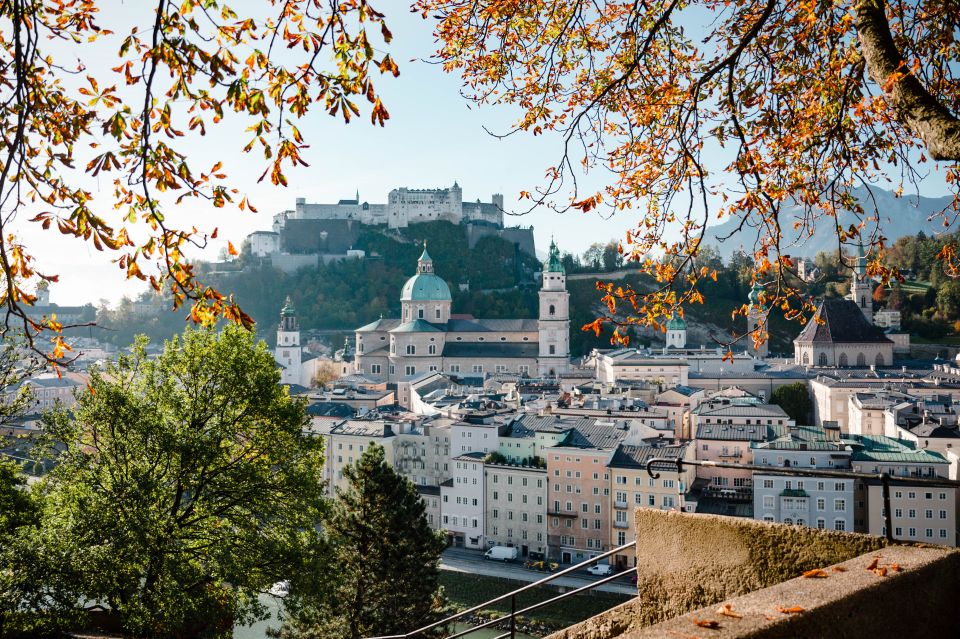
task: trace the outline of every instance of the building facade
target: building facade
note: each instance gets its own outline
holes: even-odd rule
[[[486,463],[485,468],[485,522],[487,546],[501,545],[518,548],[519,557],[524,558],[535,552],[544,558],[547,551],[547,471],[545,467],[526,466],[515,464]]]

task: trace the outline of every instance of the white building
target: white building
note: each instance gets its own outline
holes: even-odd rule
[[[754,519],[841,531],[855,531],[855,480],[839,478],[785,476],[756,471],[753,478],[754,500]],[[845,443],[818,427],[794,426],[775,439],[751,444],[753,463],[761,466],[835,470],[848,469],[851,451]]]
[[[281,310],[280,322],[278,326],[274,356],[281,369],[281,384],[301,386],[307,388],[314,386],[314,379],[325,361],[306,351],[301,347],[299,326],[295,310],[288,295],[284,306]]]
[[[486,542],[487,546],[500,545],[518,548],[519,557],[526,558],[532,553],[539,553],[542,558],[547,553],[547,525],[546,521],[547,501],[547,472],[546,467],[504,463],[487,463],[485,467],[485,508]]]
[[[479,549],[485,547],[484,498],[485,487],[484,478],[484,453],[473,452],[454,456],[452,460],[451,477],[441,485],[441,508],[442,528],[447,532],[449,543],[456,547]]]

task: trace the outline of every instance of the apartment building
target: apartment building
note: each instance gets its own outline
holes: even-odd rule
[[[484,452],[470,452],[452,457],[452,476],[441,484],[441,525],[447,534],[450,545],[465,548],[480,549],[485,547],[484,500],[485,491],[484,470]]]
[[[347,484],[342,472],[346,466],[355,462],[374,443],[383,447],[385,459],[390,464],[394,458],[393,443],[396,435],[393,429],[394,425],[383,420],[348,420],[330,427],[327,436],[326,458],[328,485],[328,492],[333,495],[336,488],[344,488]]]
[[[520,557],[525,558],[536,552],[541,557],[547,556],[547,468],[505,463],[486,463],[485,468],[485,516],[486,542],[487,546],[501,545],[519,548]]]
[[[691,427],[695,434],[696,460],[745,464],[752,464],[753,457],[751,444],[770,440],[785,434],[794,423],[779,406],[744,400],[720,400],[701,403],[691,414]],[[748,470],[700,467],[696,476],[706,479],[710,484],[710,491],[725,495],[751,497],[752,473]]]
[[[647,473],[646,466],[649,459],[655,458],[673,461],[680,459],[692,459],[694,451],[691,444],[655,446],[635,446],[622,444],[616,448],[608,465],[610,478],[611,509],[610,514],[610,547],[618,547],[636,539],[634,511],[638,508],[651,508],[682,511],[684,507],[684,494],[694,478],[695,473],[691,465],[678,472],[674,466],[658,465],[654,470],[660,476],[656,478]],[[624,552],[614,556],[610,562],[620,569],[636,566],[636,552]],[[637,539],[638,543],[643,543],[643,539]]]
[[[499,448],[499,430],[502,424],[491,412],[467,415],[462,421],[454,422],[451,426],[451,455],[459,455],[471,452],[479,452],[486,453],[497,452]]]
[[[894,538],[903,541],[910,541],[957,546],[957,509],[960,504],[960,495],[955,487],[938,488],[909,483],[911,478],[949,478],[950,462],[940,453],[916,447],[914,442],[882,436],[864,436],[844,438],[852,450],[851,465],[855,472],[878,473],[886,472],[897,479],[890,487],[890,503]],[[875,535],[886,535],[886,530],[881,483],[877,480],[864,481],[860,492],[863,498],[863,532]]]
[[[754,518],[759,520],[842,531],[855,531],[855,479],[787,476],[757,471],[753,475]],[[795,468],[837,470],[850,468],[851,449],[833,433],[826,432],[822,427],[796,426],[768,441],[751,443],[753,464],[778,468]]]
[[[665,388],[680,385],[687,385],[689,365],[687,361],[682,359],[659,359],[651,357],[638,350],[626,348],[607,352],[595,351],[591,356],[594,363],[596,380],[605,383],[615,383],[621,381],[635,381],[639,380],[656,383]]]
[[[549,482],[548,491],[548,544],[550,556],[563,563],[579,562],[609,549],[610,531],[610,473],[608,465],[614,451],[626,434],[623,430],[604,426],[586,425],[569,431],[560,443],[547,451],[546,458]]]

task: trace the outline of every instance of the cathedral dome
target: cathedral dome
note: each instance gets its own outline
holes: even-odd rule
[[[681,318],[677,316],[671,318],[668,322],[666,326],[667,330],[686,330],[687,327],[685,321]]]
[[[434,273],[432,261],[424,246],[424,250],[418,261],[417,273],[408,280],[403,287],[401,294],[401,301],[451,301],[452,297],[449,287],[445,281]]]

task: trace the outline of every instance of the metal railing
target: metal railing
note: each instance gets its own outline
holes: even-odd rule
[[[741,470],[777,475],[880,481],[882,492],[886,539],[891,542],[898,541],[893,537],[892,512],[890,505],[890,484],[952,488],[960,488],[960,480],[937,478],[892,475],[886,472],[878,473],[865,473],[853,471],[731,463],[714,461],[660,458],[654,457],[646,462],[646,471],[651,478],[658,479],[660,475],[654,467],[682,472],[684,466]],[[458,620],[502,602],[509,600],[511,612],[447,636],[446,639],[456,639],[482,629],[508,622],[509,629],[493,639],[515,639],[517,617],[589,590],[623,576],[616,572],[588,584],[518,610],[516,596],[587,567],[601,560],[636,546],[636,541],[631,541],[578,564],[446,618],[404,634],[377,636],[368,639],[413,639],[433,630],[445,627]],[[749,490],[749,487],[737,487],[741,490]]]
[[[446,639],[456,639],[481,629],[508,622],[509,629],[493,639],[515,639],[517,617],[589,590],[623,576],[622,573],[615,572],[588,584],[518,610],[517,605],[517,596],[521,594],[587,567],[615,554],[635,547],[636,540],[614,548],[583,562],[579,563],[508,593],[428,625],[404,634],[377,636],[368,639],[412,639],[430,631],[447,626],[460,619],[502,602],[510,600],[510,613],[487,621],[447,636]]]

